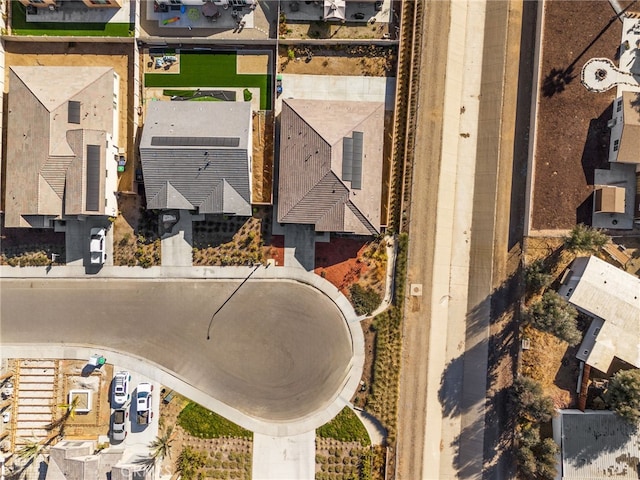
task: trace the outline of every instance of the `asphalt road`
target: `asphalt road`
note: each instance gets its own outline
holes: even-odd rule
[[[3,344],[40,344],[95,345],[145,358],[162,366],[196,388],[243,413],[268,421],[291,421],[320,410],[330,403],[342,386],[352,357],[352,342],[342,314],[332,301],[309,286],[291,281],[248,281],[233,294],[240,281],[188,280],[122,280],[93,278],[88,280],[56,279],[0,279],[0,339]]]

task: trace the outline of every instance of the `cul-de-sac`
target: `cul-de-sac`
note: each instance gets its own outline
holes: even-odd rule
[[[0,400],[0,480],[581,480],[640,479],[640,0],[3,0],[0,4]]]

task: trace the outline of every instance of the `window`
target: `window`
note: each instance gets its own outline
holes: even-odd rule
[[[600,328],[596,328],[593,333],[594,338],[596,336],[597,336],[600,330]]]
[[[622,100],[618,100],[617,103],[616,111],[619,112],[621,112],[622,108]]]
[[[77,101],[68,101],[68,123],[80,124],[80,111],[81,103]]]
[[[614,140],[613,151],[616,152],[619,150],[619,139]]]
[[[91,3],[95,5],[106,5],[110,4],[110,0],[90,0],[90,4]]]

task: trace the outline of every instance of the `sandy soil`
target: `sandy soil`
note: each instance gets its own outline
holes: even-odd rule
[[[389,33],[389,24],[383,23],[376,24],[350,23],[314,22],[304,22],[296,23],[290,22],[280,26],[280,38],[295,39],[302,39],[306,38],[319,39],[383,39],[384,35]]]
[[[611,117],[611,104],[615,95],[615,89],[605,93],[590,93],[580,84],[579,74],[585,62],[594,57],[615,58],[621,36],[621,22],[612,19],[613,11],[607,1],[573,1],[549,0],[546,5],[544,41],[541,64],[541,94],[537,115],[538,119],[534,194],[531,226],[535,229],[557,229],[570,228],[577,223],[591,223],[593,170],[606,166],[610,133],[606,123]],[[624,7],[630,2],[620,2]]]
[[[258,111],[253,118],[253,147],[252,170],[252,202],[258,204],[271,204],[273,191],[273,137],[274,121],[273,112]]]
[[[245,54],[238,52],[237,59],[237,74],[256,74],[263,75],[267,72],[269,72],[270,58],[270,54],[253,54],[249,53]]]
[[[372,46],[366,47],[332,48],[324,47],[289,47],[294,51],[294,60],[289,59],[288,47],[283,46],[279,47],[279,72],[294,74],[364,76],[396,76],[396,49],[386,48]],[[312,53],[312,61],[306,62],[308,51]]]
[[[87,43],[75,42],[61,43],[53,42],[49,43],[13,42],[7,41],[5,45],[5,90],[9,90],[8,80],[9,66],[34,66],[38,65],[55,66],[112,66],[120,78],[120,93],[119,146],[127,152],[127,158],[133,159],[135,151],[134,145],[130,140],[133,136],[133,116],[137,106],[133,106],[133,92],[129,80],[133,75],[133,49],[131,45],[111,43]],[[130,177],[121,176],[119,190],[130,190]],[[133,170],[130,165],[127,170]]]

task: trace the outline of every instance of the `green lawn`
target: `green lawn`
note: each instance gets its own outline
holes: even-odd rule
[[[183,428],[191,435],[202,438],[217,438],[221,437],[252,438],[252,433],[241,427],[194,402],[190,402],[180,413],[178,417],[178,424]]]
[[[345,407],[337,416],[328,423],[317,429],[317,435],[323,438],[330,438],[342,441],[359,441],[364,446],[369,446],[371,443],[369,435],[361,421],[349,407]]]
[[[13,0],[12,5],[12,17],[11,22],[12,30],[12,34],[23,36],[94,36],[117,37],[128,37],[132,35],[134,26],[127,23],[73,23],[51,22],[26,22],[26,7],[19,2]]]
[[[218,53],[180,52],[180,74],[171,74],[149,73],[145,74],[145,87],[210,87],[225,88],[234,87],[239,88],[252,87],[260,89],[260,109],[265,110],[270,110],[272,101],[271,96],[271,75],[237,75],[236,70],[237,53]]]

